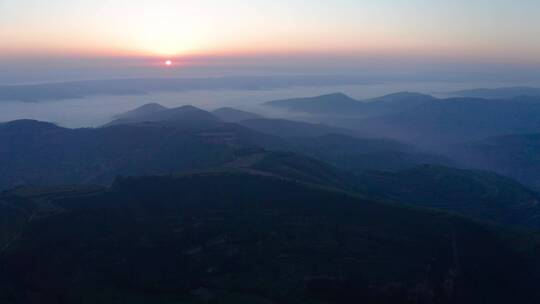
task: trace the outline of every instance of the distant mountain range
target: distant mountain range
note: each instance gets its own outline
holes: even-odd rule
[[[140,123],[157,122],[169,124],[184,128],[193,128],[198,129],[216,126],[220,121],[218,118],[207,112],[192,106],[183,106],[171,109],[163,107],[157,104],[147,104],[128,112],[117,116],[117,118],[106,125],[105,126]]]
[[[528,96],[533,97],[540,97],[540,88],[532,87],[503,87],[505,88],[483,89],[475,89],[458,91],[447,93],[451,96],[468,97],[478,98],[495,99],[510,99],[518,97]]]
[[[520,97],[509,100],[503,99],[456,98],[440,99],[425,95],[410,93],[397,93],[368,101],[357,101],[342,94],[334,94],[311,98],[275,101],[264,103],[268,106],[283,108],[292,111],[307,113],[312,115],[311,120],[331,125],[351,129],[364,136],[392,138],[433,149],[444,150],[449,146],[458,143],[482,139],[487,137],[510,134],[535,132],[540,129],[540,97]]]
[[[491,99],[465,97],[459,98],[438,99],[423,95],[408,93],[398,93],[368,101],[357,101],[342,94],[333,94],[316,97],[268,102],[267,106],[284,108],[310,114],[313,121],[354,130],[356,136],[376,138],[391,138],[427,149],[438,151],[464,166],[494,171],[513,178],[536,189],[540,189],[540,176],[535,173],[539,167],[536,163],[536,135],[540,130],[540,97],[525,96],[519,97]],[[327,155],[326,160],[333,159],[334,164],[353,167],[361,158],[356,157],[354,163],[347,161],[346,151],[351,151],[352,145],[344,149],[338,149],[339,154]],[[324,141],[314,140],[313,144],[322,146]],[[383,162],[392,163],[390,157],[385,157]],[[301,152],[314,156],[313,150]],[[369,162],[374,163],[377,158],[369,157]],[[445,164],[441,160],[437,162],[431,159],[431,163]],[[336,141],[332,147],[337,147],[340,141]],[[514,92],[525,88],[512,88]],[[383,155],[391,150],[387,150],[378,154]],[[457,165],[448,161],[446,165]],[[329,113],[325,110],[333,107]],[[401,158],[407,154],[400,153]],[[316,152],[321,154],[322,148]],[[352,155],[359,153],[348,153]]]
[[[104,126],[158,122],[164,124],[172,125],[183,128],[201,129],[212,127],[224,122],[237,123],[257,131],[268,134],[286,137],[317,136],[334,133],[353,134],[355,131],[318,124],[280,119],[268,119],[256,114],[231,108],[222,108],[209,112],[197,108],[192,106],[183,106],[175,108],[167,108],[157,104],[153,103],[144,105],[138,108],[116,116],[114,120]]]
[[[335,93],[315,97],[299,98],[289,99],[266,102],[265,105],[284,108],[288,110],[301,112],[330,114],[341,113],[351,111],[357,112],[362,108],[362,104],[348,96],[342,93]]]
[[[7,85],[0,85],[0,101],[42,102],[55,100],[76,99],[94,96],[107,95],[140,95],[155,92],[181,92],[199,90],[221,90],[225,89],[240,90],[255,90],[285,88],[301,86],[371,84],[377,81],[372,75],[367,76],[357,75],[280,75],[278,76],[241,76],[194,78],[143,78],[91,80],[33,84]]]
[[[337,93],[313,97],[281,100],[266,102],[265,105],[275,107],[283,108],[290,111],[301,112],[320,115],[334,115],[353,116],[358,118],[375,116],[399,112],[412,107],[428,102],[436,100],[434,97],[416,93],[403,92],[363,101],[356,100],[342,93]]]
[[[3,173],[0,177],[0,188],[29,184],[46,185],[73,183],[89,183],[108,184],[118,175],[157,174],[214,167],[234,159],[242,150],[254,148],[305,153],[340,166],[350,164],[350,170],[400,168],[409,168],[424,162],[435,163],[447,163],[443,158],[421,152],[391,141],[367,141],[346,135],[350,130],[314,124],[282,120],[258,119],[242,121],[238,124],[223,122],[212,113],[190,106],[169,109],[156,104],[149,104],[115,117],[112,122],[101,128],[71,129],[63,128],[50,123],[28,120],[23,120],[0,124],[0,167]],[[332,144],[332,137],[342,132],[339,146]],[[314,144],[310,137],[321,137],[319,141],[321,145]]]

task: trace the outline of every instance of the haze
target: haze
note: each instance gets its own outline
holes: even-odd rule
[[[278,303],[479,304],[540,304],[540,67],[540,0],[24,0],[0,0],[0,304],[232,303],[237,304]]]

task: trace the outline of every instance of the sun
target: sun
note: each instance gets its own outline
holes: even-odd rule
[[[167,60],[164,62],[166,66],[171,66],[173,62],[171,60]]]

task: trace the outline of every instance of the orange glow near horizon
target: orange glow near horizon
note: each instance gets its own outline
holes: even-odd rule
[[[12,0],[0,6],[0,58],[35,57],[146,57],[163,62],[164,58],[216,57],[291,56],[303,55],[360,56],[408,56],[449,58],[463,60],[537,61],[540,44],[537,33],[538,26],[532,18],[523,18],[528,14],[533,15],[534,9],[513,5],[509,22],[502,28],[492,18],[500,13],[508,14],[510,8],[493,6],[489,8],[458,0],[463,5],[435,5],[430,2],[414,5],[385,0],[359,2],[347,0],[324,1],[274,0],[254,0],[248,5],[240,0],[219,1],[213,0],[141,0],[136,2],[127,0],[54,0],[46,4],[29,0]],[[464,9],[471,14],[475,18],[464,16]]]
[[[488,53],[484,47],[478,45],[473,48],[467,48],[449,43],[439,44],[419,45],[403,40],[366,35],[360,35],[348,45],[343,44],[344,39],[338,43],[319,45],[318,41],[299,36],[288,39],[299,43],[284,44],[276,42],[279,38],[269,36],[267,42],[261,37],[251,37],[243,43],[228,43],[224,41],[220,44],[216,43],[201,49],[184,47],[184,51],[166,51],[166,45],[143,48],[144,42],[138,45],[126,40],[104,39],[100,41],[88,35],[76,36],[70,40],[66,39],[61,44],[51,40],[47,43],[38,43],[32,48],[30,41],[21,36],[18,44],[0,46],[0,59],[28,61],[35,59],[41,60],[49,58],[62,59],[118,59],[109,61],[111,65],[125,66],[129,65],[148,66],[206,66],[238,63],[242,65],[259,64],[261,58],[277,60],[300,58],[307,59],[312,58],[316,64],[320,58],[347,58],[351,59],[374,58],[388,58],[440,60],[442,62],[455,61],[477,63],[540,64],[539,60],[526,50],[515,52],[508,50],[498,50],[494,48]],[[176,41],[172,35],[168,36],[171,41]],[[165,62],[171,60],[170,65]]]

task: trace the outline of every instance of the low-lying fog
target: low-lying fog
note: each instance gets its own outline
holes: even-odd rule
[[[461,83],[415,82],[411,83],[402,82],[398,83],[389,83],[354,85],[309,86],[285,88],[242,90],[235,89],[205,90],[197,90],[178,92],[159,92],[142,95],[110,95],[94,96],[77,99],[54,100],[34,102],[0,101],[0,122],[22,119],[33,119],[53,122],[66,127],[93,127],[101,125],[111,120],[114,115],[134,108],[150,102],[156,102],[168,107],[172,107],[190,104],[207,110],[211,110],[225,106],[251,111],[271,117],[277,117],[300,118],[289,116],[285,113],[278,113],[260,104],[271,100],[320,95],[337,92],[341,92],[357,99],[365,99],[402,91],[412,91],[444,97],[444,92],[482,87],[492,87],[503,86],[509,84],[479,83]]]

